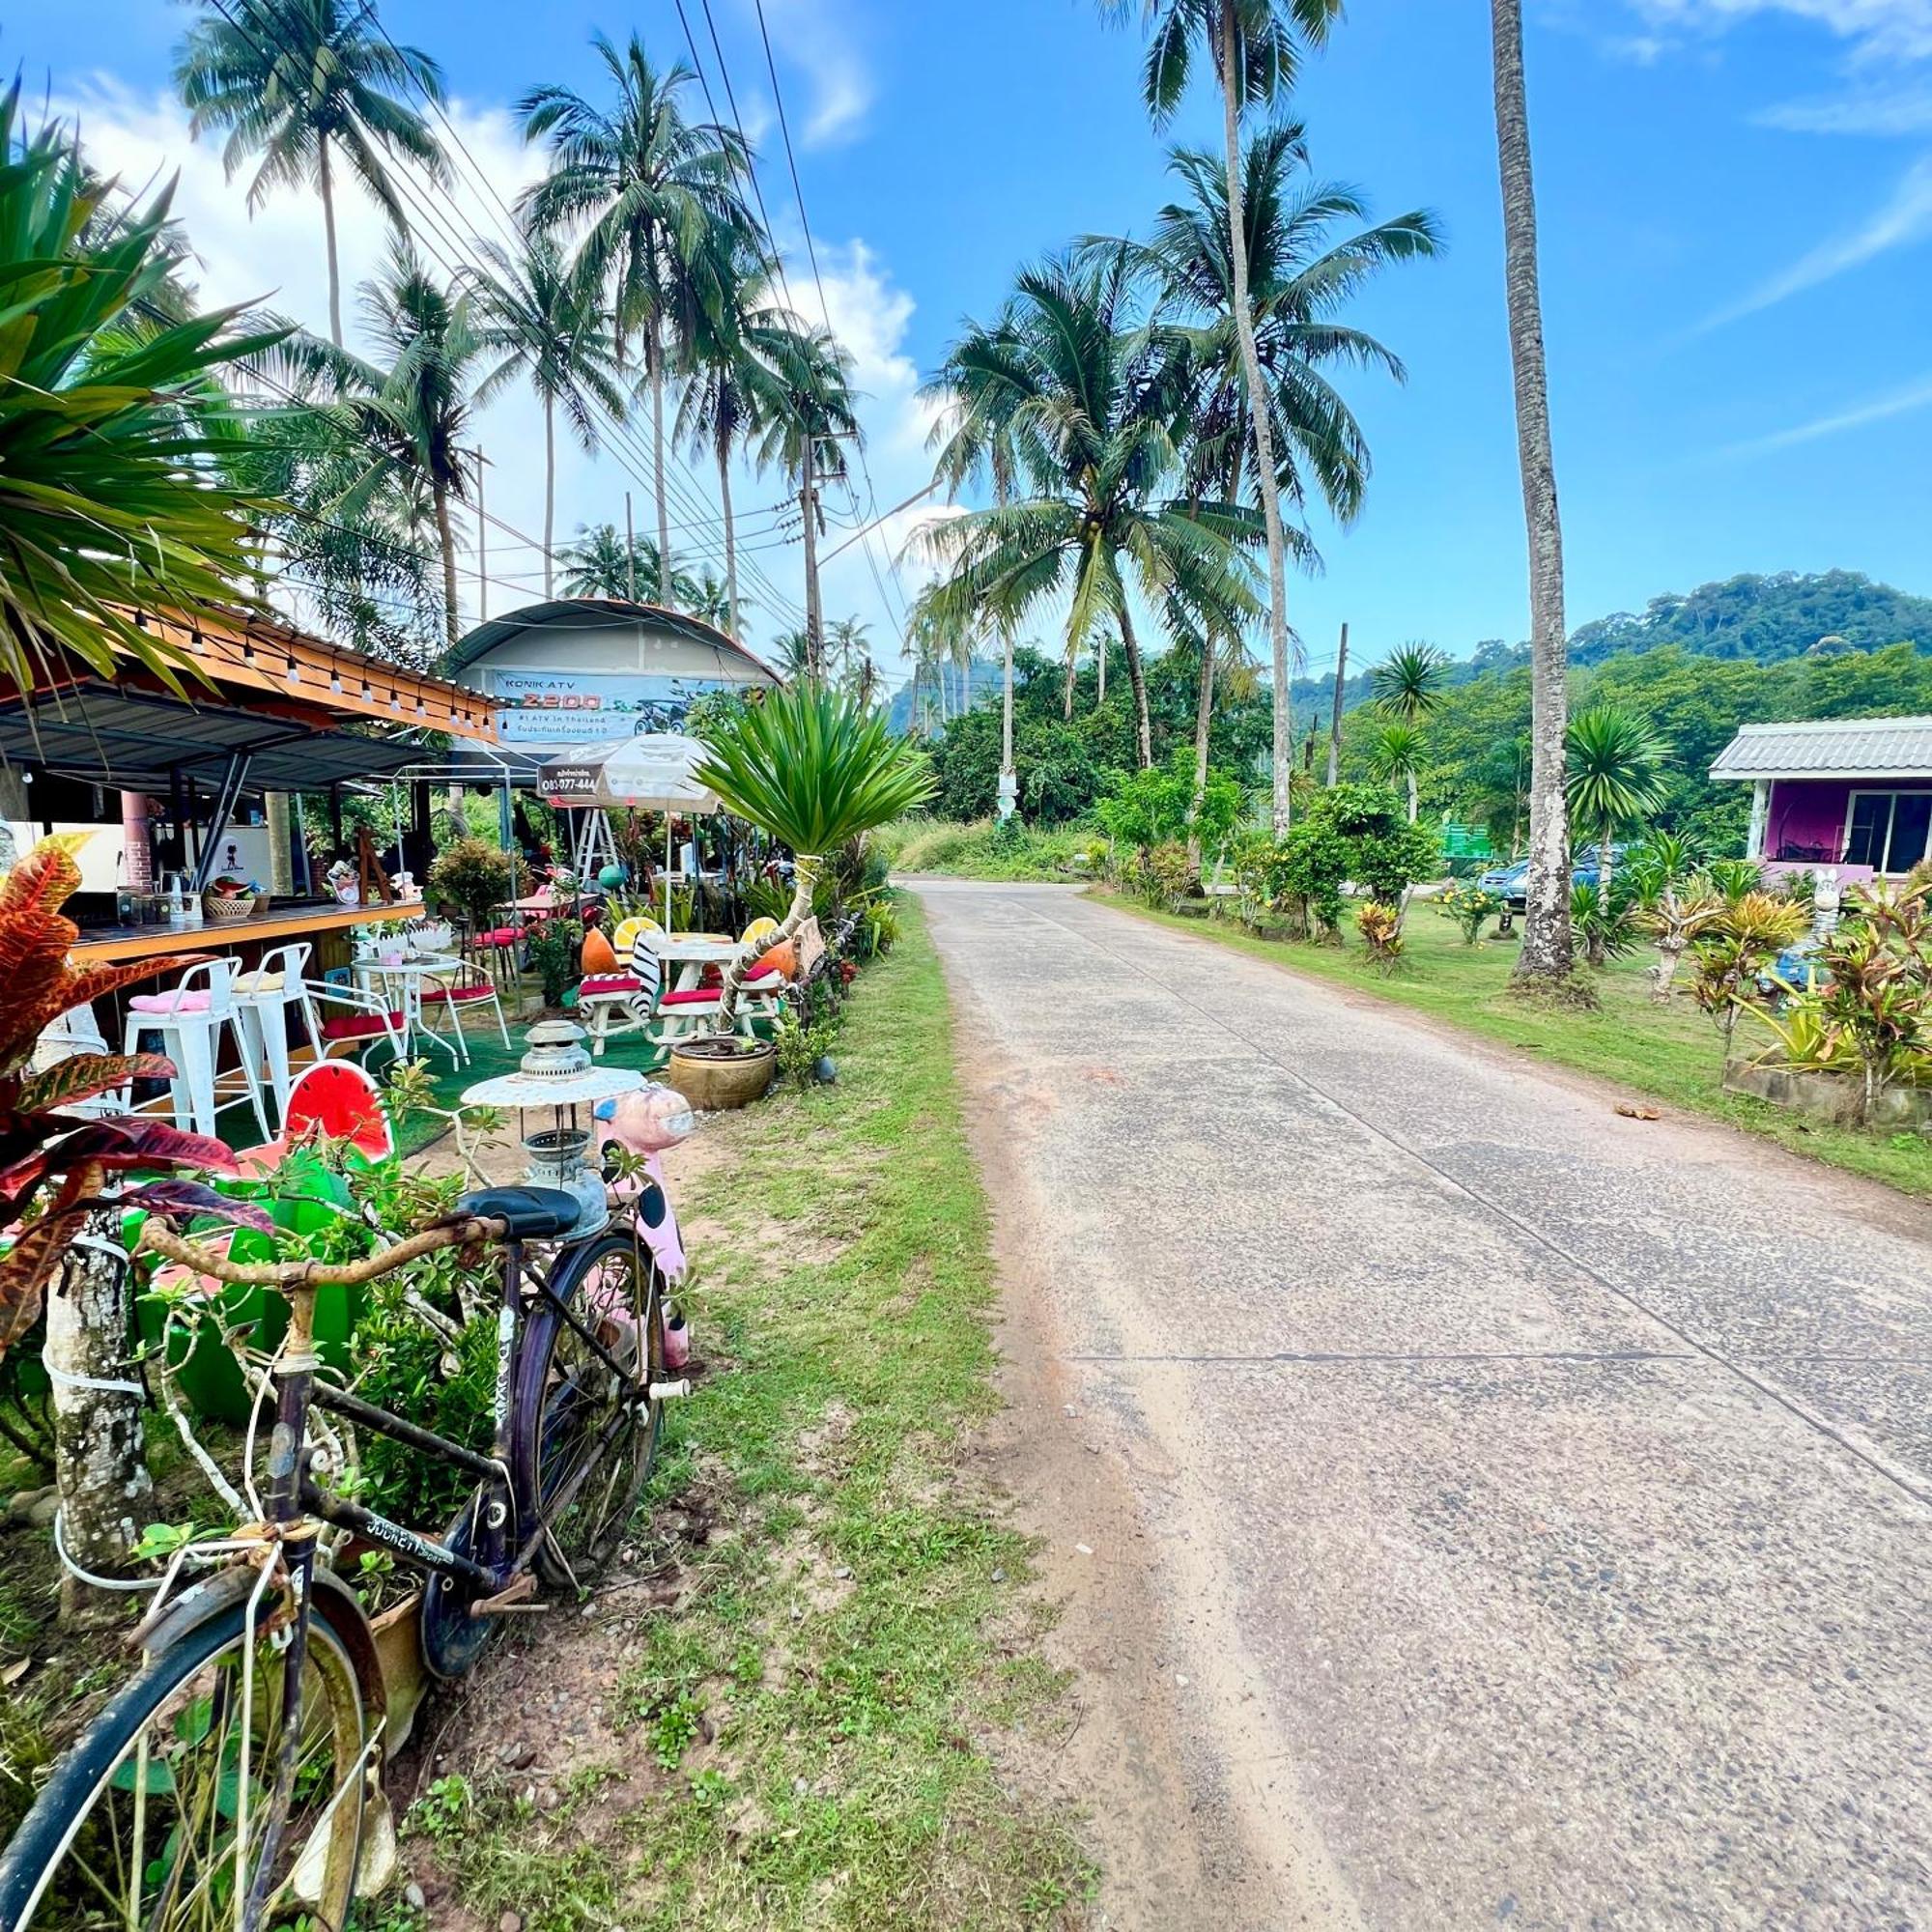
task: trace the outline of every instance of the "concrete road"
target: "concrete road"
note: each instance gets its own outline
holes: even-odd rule
[[[1932,1226],[1924,1208],[1711,1125],[1618,1118],[1610,1089],[1548,1073],[1399,1013],[1058,890],[917,881],[955,998],[961,1058],[989,1114],[1004,1238],[1070,1391],[1064,1429],[1120,1467],[1145,1538],[1091,1557],[1151,1565],[1194,1804],[1233,1821],[1264,1883],[1256,1923],[1386,1927],[1932,1926]],[[1082,1537],[1077,1508],[1049,1526],[1057,1546]],[[1151,1898],[1134,1923],[1177,1923]]]

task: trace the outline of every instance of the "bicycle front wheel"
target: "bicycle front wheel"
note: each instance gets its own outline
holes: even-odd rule
[[[663,1406],[644,1392],[664,1378],[663,1279],[650,1257],[629,1233],[611,1232],[568,1253],[554,1285],[554,1295],[578,1325],[549,1301],[540,1301],[529,1321],[520,1366],[516,1451],[521,1511],[526,1522],[545,1525],[535,1567],[550,1587],[569,1590],[585,1584],[610,1562],[628,1528],[655,1456]]]
[[[262,1928],[342,1927],[354,1895],[365,1790],[364,1710],[353,1659],[320,1608],[309,1619],[298,1696],[290,1697],[284,1655],[264,1615],[251,1634],[245,1603],[236,1603],[182,1634],[109,1704],[59,1766],[0,1860],[0,1927],[36,1932],[233,1932],[240,1895],[255,1882],[273,1802],[278,1756],[292,1722],[297,1728],[293,1793],[260,1893],[267,1901]]]

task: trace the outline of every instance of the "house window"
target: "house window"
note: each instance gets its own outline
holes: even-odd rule
[[[1870,867],[1878,873],[1903,873],[1926,857],[1932,835],[1932,791],[1909,792],[1854,792],[1851,797],[1844,859],[1845,864]]]

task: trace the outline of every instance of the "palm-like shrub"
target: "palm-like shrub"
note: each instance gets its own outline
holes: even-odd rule
[[[1639,823],[1662,806],[1668,790],[1664,770],[1670,751],[1644,719],[1612,705],[1597,705],[1577,713],[1566,732],[1566,793],[1574,820],[1600,829],[1598,883],[1607,895],[1612,883],[1611,842],[1617,832]]]
[[[0,98],[0,670],[25,688],[64,655],[111,676],[130,659],[173,682],[184,660],[132,622],[129,606],[236,603],[251,572],[246,546],[254,504],[221,485],[214,465],[236,434],[214,372],[278,338],[226,338],[234,309],[169,324],[159,304],[176,256],[166,240],[169,192],[124,218],[105,218],[106,185],[91,178],[58,126],[22,129],[17,82]]]
[[[717,727],[695,780],[717,793],[724,807],[792,851],[795,863],[793,898],[777,936],[761,942],[760,951],[789,942],[810,912],[813,886],[826,858],[854,839],[923,806],[932,794],[934,780],[923,753],[890,731],[883,717],[810,679],[773,693]],[[721,1026],[728,1032],[737,988],[750,960],[740,959],[724,975]]]

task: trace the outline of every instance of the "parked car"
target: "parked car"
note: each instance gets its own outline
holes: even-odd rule
[[[1501,896],[1509,913],[1517,916],[1525,910],[1528,860],[1521,860],[1511,866],[1492,869],[1481,876],[1479,883],[1483,888]],[[1593,842],[1573,854],[1572,884],[1597,884],[1600,878],[1599,846]],[[1612,844],[1610,852],[1613,870],[1624,863],[1631,848]]]

